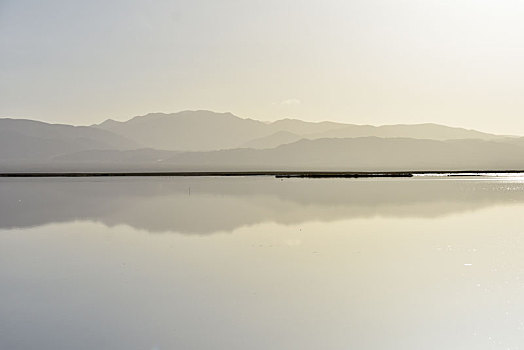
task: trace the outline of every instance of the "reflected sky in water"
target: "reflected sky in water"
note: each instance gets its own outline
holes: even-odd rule
[[[515,349],[524,348],[524,183],[521,178],[456,178],[284,180],[269,178],[248,178],[1,179],[0,192],[0,349],[361,349]]]

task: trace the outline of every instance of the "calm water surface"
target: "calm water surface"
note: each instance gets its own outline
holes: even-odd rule
[[[381,179],[344,179],[202,178],[25,179],[0,179],[0,349],[15,350],[106,349],[110,350],[221,349],[524,349],[524,177],[505,177]]]

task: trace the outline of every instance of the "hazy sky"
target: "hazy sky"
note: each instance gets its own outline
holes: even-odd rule
[[[295,0],[234,1],[230,0],[142,1],[0,0],[0,117],[24,117],[48,121],[81,124],[97,123],[109,117],[121,120],[155,111],[172,112],[187,109],[206,109],[232,112],[240,116],[268,120],[295,116],[307,120],[334,120],[362,124],[378,124],[434,122],[496,132],[524,134],[524,2],[515,0],[324,0],[320,1]]]

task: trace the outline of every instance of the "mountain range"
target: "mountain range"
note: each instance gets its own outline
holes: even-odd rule
[[[454,139],[472,139],[495,140],[503,137],[476,131],[431,124],[371,126],[367,125],[358,125],[330,122],[307,122],[295,119],[284,119],[269,123],[250,119],[239,118],[230,113],[216,113],[208,111],[185,111],[171,114],[156,113],[135,117],[125,122],[119,122],[112,120],[107,120],[95,127],[115,133],[136,141],[147,147],[159,149],[182,151],[208,151],[239,148],[256,148],[261,149],[272,148],[304,139],[339,138],[349,138],[375,136],[385,138],[403,137],[410,138],[443,140]]]
[[[424,170],[497,170],[524,169],[524,138],[514,136],[498,135],[434,124],[392,125],[378,126],[325,122],[308,122],[295,119],[284,119],[273,122],[266,122],[238,117],[230,113],[217,113],[209,111],[185,111],[171,114],[155,113],[135,117],[123,122],[109,119],[99,124],[88,126],[53,124],[24,119],[0,118],[0,171],[16,171],[52,169],[69,170],[158,170],[331,170],[364,171]]]

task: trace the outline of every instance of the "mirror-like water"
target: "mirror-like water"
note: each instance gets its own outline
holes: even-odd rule
[[[0,349],[123,349],[483,349],[524,349],[524,177],[491,178],[331,179],[327,180],[254,178],[1,179],[0,190]]]

